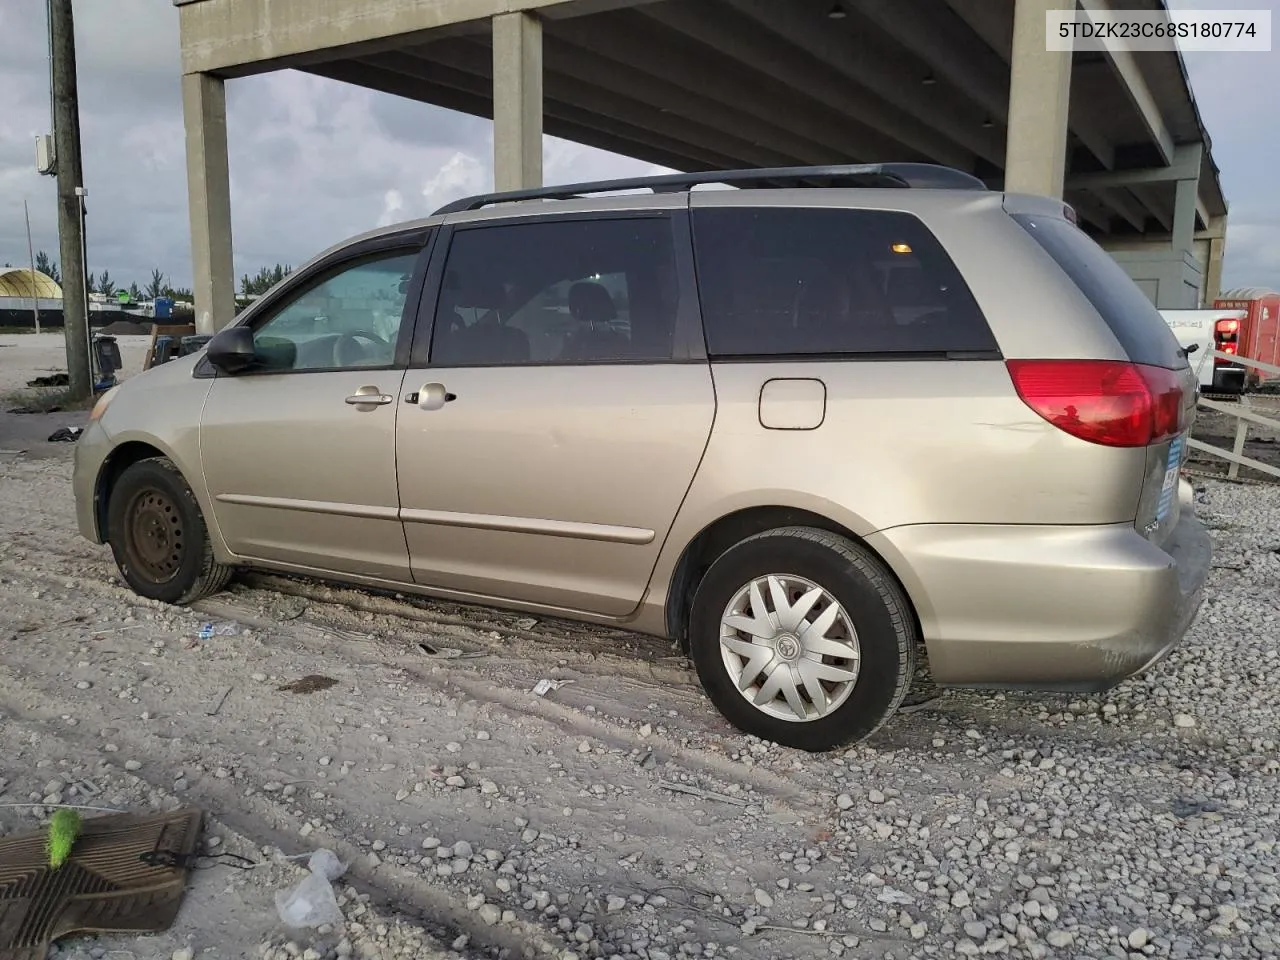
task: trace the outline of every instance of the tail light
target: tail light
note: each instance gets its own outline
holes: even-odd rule
[[[1237,333],[1240,325],[1238,319],[1226,319],[1218,320],[1216,324],[1216,333],[1219,338],[1233,335]]]
[[[1022,400],[1042,418],[1070,435],[1089,442],[1109,447],[1145,447],[1175,436],[1184,429],[1183,388],[1176,372],[1163,368],[1118,361],[1082,360],[1009,360],[1007,364],[1014,386]]]
[[[1221,343],[1218,348],[1222,353],[1231,354],[1237,354],[1238,346],[1236,343]]]

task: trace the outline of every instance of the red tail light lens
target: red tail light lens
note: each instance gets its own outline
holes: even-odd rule
[[[1111,447],[1145,447],[1179,434],[1184,426],[1182,386],[1175,371],[1118,361],[1012,360],[1006,362],[1014,385],[1021,399],[1042,418],[1069,434],[1085,441]]]
[[[1218,348],[1221,352],[1229,354],[1236,354],[1238,348],[1236,343],[1221,343]]]
[[[1240,324],[1238,319],[1223,319],[1216,322],[1216,333],[1220,336],[1232,335],[1238,332]]]

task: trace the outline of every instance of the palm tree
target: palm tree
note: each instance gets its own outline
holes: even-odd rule
[[[155,268],[152,272],[151,279],[145,290],[147,298],[153,300],[162,296],[166,287],[166,281],[164,275],[159,268]]]
[[[131,301],[137,302],[143,300],[143,295],[136,282],[131,282],[129,289],[129,294]]]
[[[51,278],[57,283],[61,284],[61,275],[57,262],[52,260],[46,252],[42,250],[37,253],[35,260],[35,267],[37,271]]]
[[[115,285],[110,278],[109,271],[104,269],[99,281],[98,292],[108,299],[114,296],[116,289]]]

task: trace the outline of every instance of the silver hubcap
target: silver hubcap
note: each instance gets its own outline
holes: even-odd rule
[[[722,615],[720,641],[723,662],[738,691],[756,708],[776,718],[796,722],[816,720],[839,708],[852,692],[859,674],[860,650],[856,632],[843,606],[827,591],[807,579],[792,575],[774,574],[751,581],[735,594]]]

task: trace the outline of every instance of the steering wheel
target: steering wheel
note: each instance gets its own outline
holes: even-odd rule
[[[335,338],[333,345],[333,357],[335,365],[339,367],[360,366],[368,359],[368,351],[360,344],[361,339],[367,341],[376,347],[390,347],[390,342],[378,335],[367,331],[359,330],[340,334]]]

